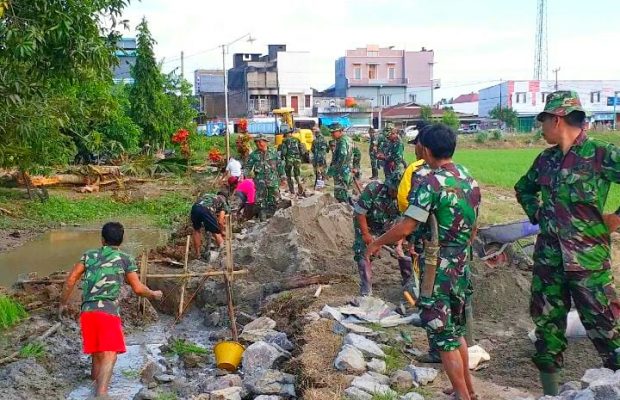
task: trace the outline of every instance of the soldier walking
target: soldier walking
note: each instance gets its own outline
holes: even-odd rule
[[[326,174],[334,179],[334,197],[340,202],[350,202],[350,198],[349,189],[352,182],[352,150],[353,146],[351,138],[344,135],[342,125],[338,123],[334,123],[329,126],[330,131],[335,142],[335,149],[334,149],[330,166]]]
[[[559,372],[563,367],[563,353],[567,346],[565,331],[572,300],[588,335],[603,361],[605,367],[615,370],[620,369],[620,303],[615,290],[610,258],[610,233],[616,231],[620,223],[620,209],[612,214],[602,214],[611,183],[620,183],[620,149],[614,145],[589,138],[584,131],[585,114],[576,91],[558,91],[548,95],[544,110],[536,117],[542,124],[544,139],[553,146],[545,150],[538,156],[529,170],[515,185],[516,197],[532,223],[539,224],[541,232],[536,240],[530,304],[530,313],[536,328],[535,354],[532,360],[539,369],[544,395],[557,395]]]
[[[384,245],[395,243],[413,232],[418,226],[432,219],[436,220],[438,227],[438,256],[432,266],[433,275],[426,266],[422,287],[430,287],[430,293],[422,292],[418,302],[421,309],[421,319],[431,339],[431,346],[439,349],[443,366],[459,399],[468,400],[476,397],[468,367],[468,347],[464,337],[466,333],[465,305],[467,296],[471,295],[471,282],[469,260],[471,250],[470,245],[475,228],[481,196],[477,182],[471,177],[465,168],[452,162],[452,158],[456,145],[456,134],[447,126],[438,124],[422,131],[419,136],[422,156],[432,170],[410,193],[409,204],[403,219],[378,239],[367,245],[366,257],[374,255]]]
[[[261,222],[275,213],[277,206],[277,202],[280,196],[279,191],[280,180],[284,175],[283,166],[278,154],[274,149],[269,147],[267,138],[259,133],[254,139],[257,149],[250,154],[246,167],[246,172],[248,176],[253,178],[256,189],[256,204]]]
[[[354,144],[352,156],[352,167],[353,177],[358,180],[362,179],[361,178],[361,152],[359,148]]]
[[[394,172],[400,169],[403,164],[406,169],[406,164],[404,161],[404,146],[396,128],[392,128],[389,132],[383,146],[383,150],[380,154],[380,158],[383,159],[384,173],[386,178]]]
[[[315,189],[324,187],[325,175],[326,159],[326,155],[328,148],[328,144],[320,130],[320,129],[315,127],[313,130],[314,134],[314,138],[311,149],[312,155],[312,164],[314,169],[315,177],[315,182],[314,187]]]
[[[288,184],[288,189],[291,194],[295,194],[295,189],[293,181],[293,176],[297,184],[298,192],[299,197],[303,195],[304,191],[300,178],[300,167],[302,158],[306,152],[306,149],[299,139],[292,137],[290,129],[284,132],[284,139],[280,147],[281,156],[283,161]]]
[[[369,130],[369,155],[371,167],[372,174],[370,179],[378,179],[379,161],[377,157],[378,153],[378,140],[375,129],[371,128]]]

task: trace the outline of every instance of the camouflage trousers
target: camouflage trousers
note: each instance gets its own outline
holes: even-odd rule
[[[300,167],[302,161],[298,160],[285,161],[285,172],[287,177],[287,181],[289,189],[289,191],[294,192],[294,187],[293,176],[297,185],[301,185],[300,172]]]
[[[376,156],[377,155],[371,154],[370,155],[370,163],[372,174],[372,178],[378,178],[379,165],[379,161]]]
[[[435,279],[433,294],[429,297],[421,297],[419,303],[421,321],[427,332],[430,348],[445,352],[455,350],[460,347],[459,338],[466,336],[466,322],[465,309],[467,297],[472,295],[470,268],[467,261],[469,251],[463,249],[462,254],[449,257],[440,257]]]
[[[563,367],[563,353],[567,346],[565,334],[567,323],[567,315],[571,307],[571,298],[588,335],[603,361],[605,367],[615,370],[620,369],[620,302],[615,291],[613,274],[609,268],[591,271],[564,271],[562,261],[562,253],[557,240],[539,235],[536,245],[531,289],[530,314],[536,326],[536,352],[532,359],[540,371],[552,373]]]
[[[349,202],[350,198],[350,194],[349,190],[352,182],[352,176],[350,172],[348,172],[341,175],[337,175],[333,177],[334,181],[334,197],[340,202]]]
[[[256,185],[256,195],[255,204],[258,212],[272,214],[276,211],[277,207],[277,203],[280,197],[279,190],[279,185],[268,185],[257,182]]]

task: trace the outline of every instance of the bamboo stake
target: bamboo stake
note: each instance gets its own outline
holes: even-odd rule
[[[148,262],[147,258],[148,256],[148,251],[145,249],[143,253],[142,258],[140,265],[140,282],[145,286],[147,278]],[[139,312],[144,316],[146,307],[146,299],[140,296],[138,304],[139,308]]]
[[[232,285],[234,268],[233,264],[232,243],[232,226],[230,213],[226,217],[226,268],[226,273],[224,276],[226,284],[228,310],[231,327],[231,331],[233,339],[236,343],[238,340],[238,333],[236,323],[236,319],[233,300]]]
[[[183,270],[184,274],[184,279],[182,284],[180,300],[178,311],[178,316],[182,316],[181,315],[183,311],[186,286],[187,281],[188,277],[188,261],[189,253],[190,239],[190,235],[187,236],[186,244]]]

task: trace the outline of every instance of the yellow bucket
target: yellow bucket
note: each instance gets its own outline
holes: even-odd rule
[[[240,343],[232,341],[224,341],[217,344],[214,348],[217,369],[218,368],[226,370],[233,373],[238,367],[241,361],[245,349]]]

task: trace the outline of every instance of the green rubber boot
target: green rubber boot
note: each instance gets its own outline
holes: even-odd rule
[[[540,371],[540,380],[542,384],[543,388],[543,395],[549,395],[554,396],[558,394],[559,386],[559,375],[557,372],[553,373],[549,373]]]

